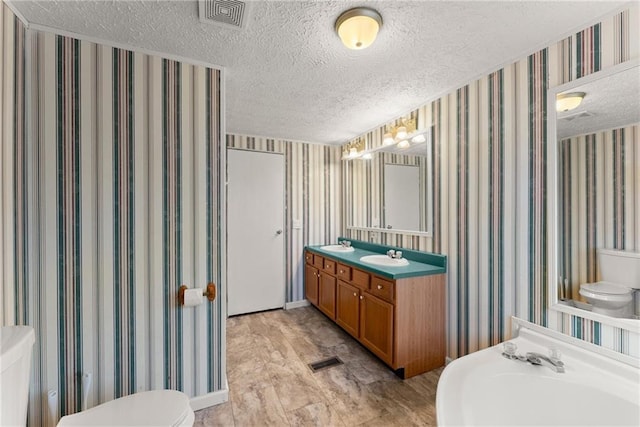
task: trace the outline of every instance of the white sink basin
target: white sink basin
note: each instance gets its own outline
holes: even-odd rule
[[[354,251],[354,247],[345,247],[341,245],[332,245],[322,246],[321,249],[324,250],[334,252],[341,252],[345,253]]]
[[[557,373],[546,364],[537,366],[518,360],[511,360],[502,356],[503,348],[501,344],[458,358],[447,365],[439,379],[436,398],[437,425],[442,427],[482,425],[491,426],[640,426],[640,372],[635,359],[610,350],[519,319],[512,318],[515,337],[509,341],[517,345],[517,354],[524,355],[528,352],[536,352],[546,356],[551,348],[559,351],[565,367],[565,373]],[[635,366],[621,362],[624,357],[635,360]]]
[[[404,258],[397,259],[391,258],[386,255],[370,255],[368,256],[364,256],[360,258],[360,261],[370,264],[388,267],[400,267],[409,265],[409,261]]]

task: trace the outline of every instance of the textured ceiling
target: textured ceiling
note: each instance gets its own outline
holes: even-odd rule
[[[29,23],[43,25],[91,37],[215,64],[226,68],[226,127],[228,132],[314,142],[341,143],[389,121],[488,72],[541,48],[617,9],[626,2],[512,2],[472,1],[468,2],[414,1],[249,1],[248,20],[244,29],[237,30],[199,22],[197,1],[10,1]],[[361,5],[371,6],[381,12],[384,22],[377,41],[367,50],[351,51],[343,46],[333,30],[334,22],[342,11]]]

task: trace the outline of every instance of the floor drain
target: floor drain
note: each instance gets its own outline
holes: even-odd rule
[[[309,366],[313,372],[317,372],[323,369],[329,368],[335,366],[343,364],[343,362],[337,357],[332,357],[327,359],[312,363],[309,364]]]

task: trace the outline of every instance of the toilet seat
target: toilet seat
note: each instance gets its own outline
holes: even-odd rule
[[[620,302],[622,303],[631,301],[633,297],[631,289],[614,283],[602,281],[601,282],[591,283],[581,285],[579,293],[585,297],[610,302]]]
[[[145,426],[192,426],[195,418],[193,411],[190,406],[188,397],[184,393],[173,390],[157,390],[137,393],[110,401],[73,415],[65,416],[59,421],[58,426]]]

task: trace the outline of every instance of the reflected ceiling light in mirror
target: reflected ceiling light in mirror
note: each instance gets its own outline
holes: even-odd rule
[[[373,156],[371,152],[367,152],[362,155],[362,159],[368,160],[372,159]]]
[[[578,107],[581,103],[586,94],[585,92],[570,92],[572,93],[558,94],[556,100],[556,110],[560,112],[564,112],[572,110]]]
[[[371,45],[375,40],[379,30],[382,25],[382,16],[375,10],[364,7],[359,7],[345,11],[339,16],[335,23],[335,30],[343,43],[348,49],[359,50],[364,49]]]
[[[403,148],[401,149],[408,148],[410,145],[409,141],[405,139],[405,140],[400,141],[397,145],[398,148]]]
[[[412,143],[422,143],[426,141],[425,135],[424,134],[421,134],[414,136],[411,140]]]
[[[383,145],[387,146],[395,143],[395,140],[392,134],[393,133],[388,132],[384,134],[383,139]]]

